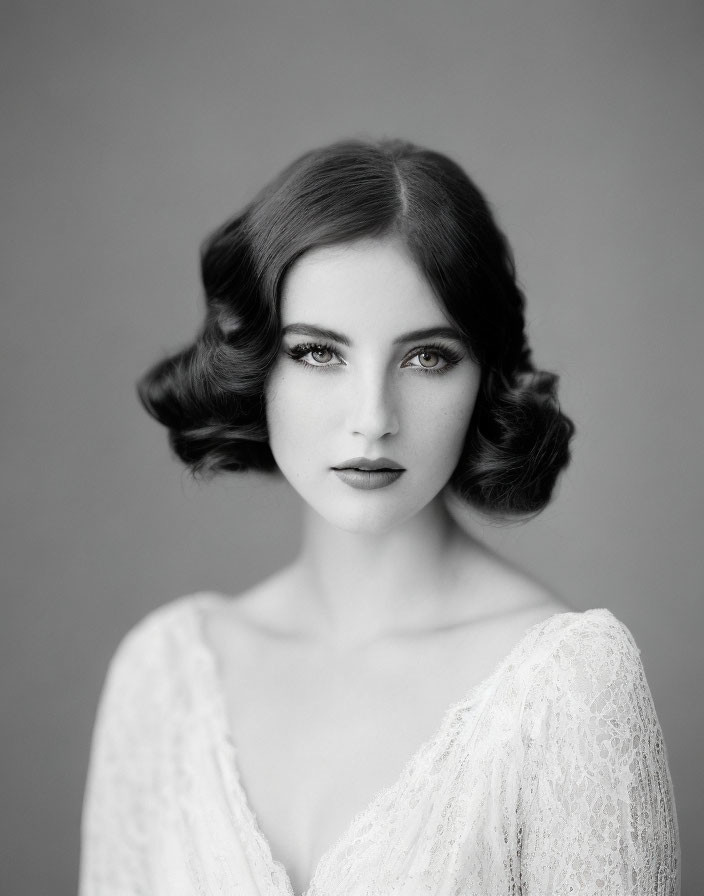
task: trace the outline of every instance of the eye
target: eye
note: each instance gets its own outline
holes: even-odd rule
[[[421,366],[425,368],[435,368],[439,366],[443,366],[446,363],[439,353],[434,351],[424,351],[415,356],[418,360]]]
[[[312,350],[308,353],[314,362],[322,364],[328,364],[334,357],[334,353],[329,349],[325,347],[319,347],[319,348]]]
[[[307,343],[293,346],[286,351],[294,361],[310,367],[321,368],[337,367],[345,363],[331,346],[323,344],[315,344]]]
[[[430,373],[435,372],[439,373],[447,371],[461,359],[461,355],[454,351],[433,346],[427,346],[414,349],[406,358],[400,366],[410,368]]]

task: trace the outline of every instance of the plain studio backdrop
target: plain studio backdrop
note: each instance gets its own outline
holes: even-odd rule
[[[609,4],[594,0],[353,2],[316,0],[207,2],[9,2],[3,5],[3,176],[2,471],[5,505],[2,638],[2,811],[0,890],[8,894],[73,894],[76,888],[80,810],[96,702],[110,656],[125,631],[155,606],[197,589],[237,593],[293,558],[299,539],[298,501],[281,481],[231,477],[196,486],[169,455],[164,431],[141,411],[133,381],[152,361],[191,338],[202,314],[197,247],[206,233],[246,202],[265,181],[303,150],[345,136],[402,136],[445,152],[459,161],[486,191],[515,249],[536,361],[562,375],[562,404],[578,425],[572,464],[544,516],[524,526],[496,527],[474,522],[475,530],[553,587],[576,609],[607,606],[630,627],[639,645],[668,747],[681,829],[685,895],[704,890],[703,677],[704,591],[704,303],[702,299],[704,14],[698,2],[638,0]]]

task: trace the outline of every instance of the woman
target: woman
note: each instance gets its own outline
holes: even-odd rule
[[[501,517],[535,514],[545,506],[568,455],[572,426],[555,402],[556,376],[534,369],[524,333],[523,303],[507,246],[481,194],[458,167],[444,156],[400,142],[338,144],[304,155],[206,243],[201,261],[208,316],[195,344],[151,369],[139,386],[146,410],[169,429],[173,450],[195,473],[279,469],[304,500],[301,554],[292,565],[237,598],[198,593],[153,612],[124,640],[111,666],[97,721],[85,807],[81,894],[346,894],[675,894],[679,891],[677,825],[665,747],[636,646],[628,630],[605,608],[576,613],[466,533],[448,510],[448,497]]]

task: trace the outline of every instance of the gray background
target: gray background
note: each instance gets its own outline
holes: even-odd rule
[[[341,136],[404,136],[453,154],[485,188],[512,240],[529,302],[529,326],[538,362],[561,373],[563,405],[580,426],[573,462],[552,508],[526,527],[486,528],[486,537],[553,586],[576,608],[608,606],[635,634],[668,744],[682,834],[685,893],[701,893],[704,883],[702,660],[704,556],[701,458],[704,444],[704,312],[701,294],[704,209],[702,101],[703,14],[697,2],[634,0],[612,3],[566,0],[463,2],[301,0],[204,3],[89,2],[4,4],[2,51],[5,136],[3,162],[2,478],[7,510],[3,531],[2,704],[2,893],[69,894],[75,891],[80,807],[95,705],[109,657],[123,633],[154,606],[195,589],[239,591],[293,557],[297,542],[297,503],[285,485],[250,479],[195,486],[169,457],[164,434],[138,407],[132,382],[161,353],[190,339],[201,316],[196,248],[202,237],[298,152]]]

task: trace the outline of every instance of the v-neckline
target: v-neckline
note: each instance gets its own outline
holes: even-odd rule
[[[464,697],[453,703],[445,710],[440,723],[431,736],[421,743],[405,763],[393,783],[377,792],[365,806],[353,816],[339,837],[318,858],[307,886],[302,892],[296,893],[286,867],[273,856],[270,841],[262,830],[243,783],[237,756],[238,750],[229,719],[218,658],[206,635],[203,607],[230,600],[227,596],[213,592],[198,594],[191,605],[195,648],[203,659],[208,697],[213,701],[216,721],[229,770],[233,777],[242,811],[270,874],[272,880],[280,879],[285,887],[282,896],[310,896],[323,867],[360,825],[377,809],[378,805],[403,783],[413,766],[417,764],[425,753],[439,746],[457,712],[465,711],[476,702],[479,695],[499,678],[535,630],[546,625],[557,616],[574,615],[569,612],[557,612],[528,627],[509,651],[496,665],[492,672],[471,688]]]

